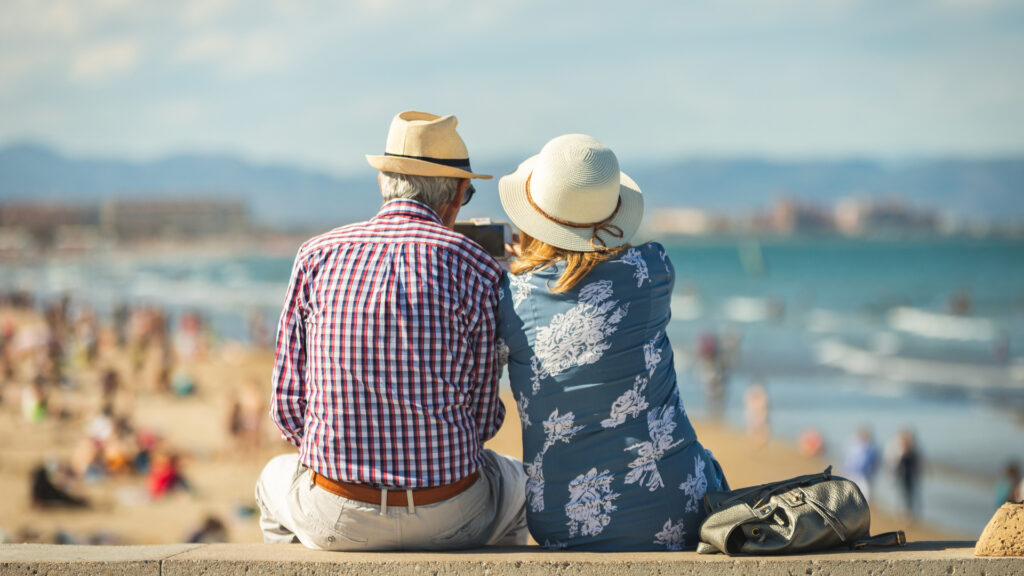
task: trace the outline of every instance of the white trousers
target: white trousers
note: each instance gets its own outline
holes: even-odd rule
[[[311,470],[299,464],[297,453],[274,457],[264,468],[257,482],[255,496],[261,512],[260,525],[266,543],[300,542],[309,548],[327,550],[433,550],[470,548],[488,545],[526,545],[528,538],[525,513],[525,475],[522,462],[484,449],[485,464],[480,470],[480,477],[472,486],[448,500],[424,506],[400,507],[390,506],[383,512],[380,506],[340,497],[313,484]]]

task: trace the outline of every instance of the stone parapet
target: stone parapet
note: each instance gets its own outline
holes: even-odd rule
[[[138,546],[68,546],[29,544],[0,545],[0,575],[129,574],[170,576],[202,574],[208,576],[243,574],[248,576],[285,574],[320,575],[392,575],[475,574],[522,576],[555,574],[567,576],[600,574],[649,576],[687,574],[699,576],[725,576],[751,574],[762,576],[818,575],[841,576],[849,575],[900,576],[956,575],[1017,576],[1024,574],[1024,557],[978,557],[973,554],[974,542],[915,542],[902,549],[886,549],[772,557],[731,557],[681,552],[624,553],[549,552],[533,547],[492,549],[439,553],[412,552],[364,553],[318,552],[297,545],[233,544]]]

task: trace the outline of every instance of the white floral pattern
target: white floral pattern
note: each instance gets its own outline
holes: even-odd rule
[[[621,495],[612,491],[611,482],[615,479],[608,469],[599,473],[596,468],[591,468],[587,473],[579,475],[569,483],[568,487],[570,499],[565,508],[570,537],[575,537],[577,533],[583,536],[594,536],[600,534],[611,521],[611,513],[617,509],[613,501]]]
[[[644,345],[645,368],[648,370],[649,376],[653,376],[654,372],[661,361],[662,357],[662,349],[654,347],[659,337],[659,334],[655,334],[651,341]]]
[[[545,549],[552,550],[559,550],[566,549],[569,545],[558,540],[552,541],[546,538],[543,543],[539,545]]]
[[[654,543],[663,546],[668,550],[675,551],[682,550],[685,544],[685,533],[684,524],[682,520],[674,525],[670,517],[662,527],[662,530],[655,534]]]
[[[625,392],[616,399],[612,405],[609,417],[601,422],[602,428],[614,428],[626,421],[627,416],[636,417],[643,411],[647,409],[649,405],[644,394],[648,379],[638,375],[636,378],[633,388]]]
[[[520,418],[522,428],[526,428],[532,425],[528,412],[529,402],[529,398],[523,394],[519,394],[516,398],[517,407]]]
[[[560,415],[557,407],[542,424],[546,437],[543,447],[534,457],[532,462],[523,464],[527,477],[526,487],[528,504],[533,512],[539,512],[544,510],[544,492],[543,459],[548,450],[558,442],[568,443],[576,434],[586,426],[575,426],[575,415],[571,411]]]
[[[533,289],[533,285],[531,284],[527,275],[519,275],[509,274],[510,286],[514,289],[513,298],[513,308],[518,308],[519,304],[529,297]]]
[[[632,266],[635,268],[633,276],[637,283],[637,287],[641,287],[644,281],[649,279],[649,270],[646,262],[638,249],[634,248],[630,248],[622,258],[622,262]]]
[[[568,443],[571,438],[585,427],[581,425],[579,426],[574,426],[575,416],[571,411],[564,414],[560,415],[557,407],[542,424],[546,435],[546,439],[543,450],[544,453],[552,446],[558,442]]]
[[[625,478],[624,483],[629,484],[638,483],[642,486],[646,486],[652,492],[665,485],[657,466],[658,461],[664,456],[665,452],[681,443],[683,439],[676,440],[671,436],[676,427],[674,405],[651,410],[647,417],[651,440],[643,442],[627,447],[625,451],[637,450],[639,456],[628,464],[630,471]]]
[[[533,370],[532,382],[534,394],[539,390],[541,380],[559,374],[573,367],[596,363],[611,345],[606,338],[616,331],[618,325],[628,312],[628,303],[618,307],[618,300],[611,300],[613,290],[612,281],[602,280],[587,285],[580,290],[577,305],[563,313],[554,315],[549,326],[538,327],[531,366]]]
[[[708,482],[705,473],[705,461],[698,455],[694,457],[695,475],[689,473],[686,481],[682,483],[679,487],[689,498],[685,508],[686,512],[697,512],[699,502],[706,492],[708,487]]]
[[[526,485],[526,498],[530,507],[533,512],[540,512],[544,510],[544,491],[543,460],[544,452],[538,452],[535,456],[532,462],[524,462],[524,470],[527,476]]]
[[[543,367],[539,358],[535,355],[531,357],[531,367],[532,371],[531,382],[531,387],[532,395],[536,395],[539,391],[541,386],[541,380],[549,376],[547,372]]]

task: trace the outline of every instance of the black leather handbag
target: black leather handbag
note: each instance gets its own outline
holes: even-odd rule
[[[902,530],[869,537],[870,511],[862,492],[853,481],[831,474],[830,465],[823,473],[801,476],[777,482],[729,491],[705,493],[704,502],[708,515],[700,527],[699,553],[724,553],[730,555],[753,554],[786,554],[818,551],[843,546],[858,548],[870,546],[904,546],[906,539]]]

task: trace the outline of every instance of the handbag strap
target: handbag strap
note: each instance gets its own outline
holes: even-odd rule
[[[905,533],[900,529],[895,531],[887,532],[864,538],[855,542],[851,546],[852,549],[859,549],[875,547],[902,547],[906,545],[906,538]]]
[[[746,500],[752,496],[756,496],[751,506],[757,508],[763,505],[773,494],[787,490],[793,487],[831,479],[831,466],[830,464],[822,473],[806,475],[776,482],[757,486],[745,489],[736,490],[731,497],[720,502],[723,507],[737,501]]]

